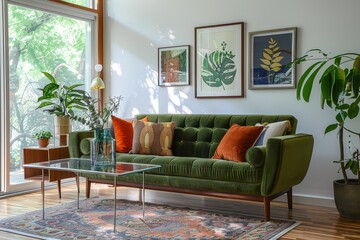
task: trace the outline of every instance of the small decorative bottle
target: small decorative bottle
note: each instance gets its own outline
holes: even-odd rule
[[[115,139],[112,138],[109,127],[108,129],[107,127],[105,130],[104,128],[103,143],[102,151],[103,150],[102,154],[103,160],[103,161],[105,164],[106,165],[115,165],[116,159],[116,143]]]
[[[101,159],[101,155],[102,149],[101,151],[103,139],[103,129],[99,128],[95,129],[94,130],[94,137],[92,140],[90,144],[90,157],[92,164],[93,165],[97,165],[100,163]]]

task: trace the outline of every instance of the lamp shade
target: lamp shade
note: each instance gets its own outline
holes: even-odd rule
[[[92,82],[90,88],[93,89],[104,89],[105,87],[105,85],[103,81],[100,77],[95,77]]]

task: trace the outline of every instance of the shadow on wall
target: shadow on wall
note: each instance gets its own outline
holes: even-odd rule
[[[162,87],[158,87],[158,47],[163,47],[164,44],[159,45],[157,42],[168,42],[168,46],[174,46],[173,40],[176,38],[174,31],[168,29],[166,33],[162,33],[158,26],[154,30],[158,38],[156,42],[139,33],[117,22],[109,21],[109,30],[112,26],[116,26],[117,31],[109,32],[111,41],[110,49],[107,49],[108,59],[112,60],[107,64],[111,66],[111,83],[107,84],[108,92],[108,96],[116,95],[120,95],[124,96],[120,111],[120,115],[128,117],[133,116],[139,113],[193,113],[186,103],[189,98],[189,94],[192,94],[192,86]]]

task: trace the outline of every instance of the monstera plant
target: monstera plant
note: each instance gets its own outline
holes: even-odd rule
[[[221,51],[215,51],[210,54],[205,54],[203,62],[202,72],[201,75],[202,79],[208,86],[213,87],[221,87],[225,90],[225,85],[230,85],[234,81],[236,73],[236,67],[235,63],[232,59],[236,56],[230,51],[226,51],[226,47],[227,43],[223,42]]]
[[[350,140],[352,136],[360,139],[360,133],[349,127],[349,121],[359,121],[360,89],[360,53],[345,53],[330,57],[325,53],[318,49],[312,49],[303,56],[295,60],[292,64],[299,64],[309,61],[314,61],[305,71],[298,81],[297,94],[298,100],[303,99],[309,103],[315,80],[317,78],[320,86],[321,108],[329,107],[334,110],[334,122],[325,128],[325,134],[337,130],[338,135],[340,158],[334,162],[340,164],[340,170],[344,179],[334,180],[334,197],[336,205],[341,215],[345,217],[356,218],[360,219],[360,186],[359,147],[356,143],[344,144],[344,134],[348,135]],[[347,171],[349,169],[358,179],[349,179]],[[348,154],[344,151],[349,150]]]

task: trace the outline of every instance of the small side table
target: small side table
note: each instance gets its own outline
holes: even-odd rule
[[[23,148],[23,158],[24,164],[48,161],[58,159],[69,158],[69,151],[68,146],[51,146],[43,148],[36,146],[32,146],[34,147],[29,147]],[[63,171],[53,170],[45,170],[45,179],[51,182],[57,181],[58,190],[59,198],[61,198],[61,181],[62,179],[75,177],[75,173]],[[42,173],[40,169],[24,168],[24,178],[28,180],[41,180],[42,176]]]

